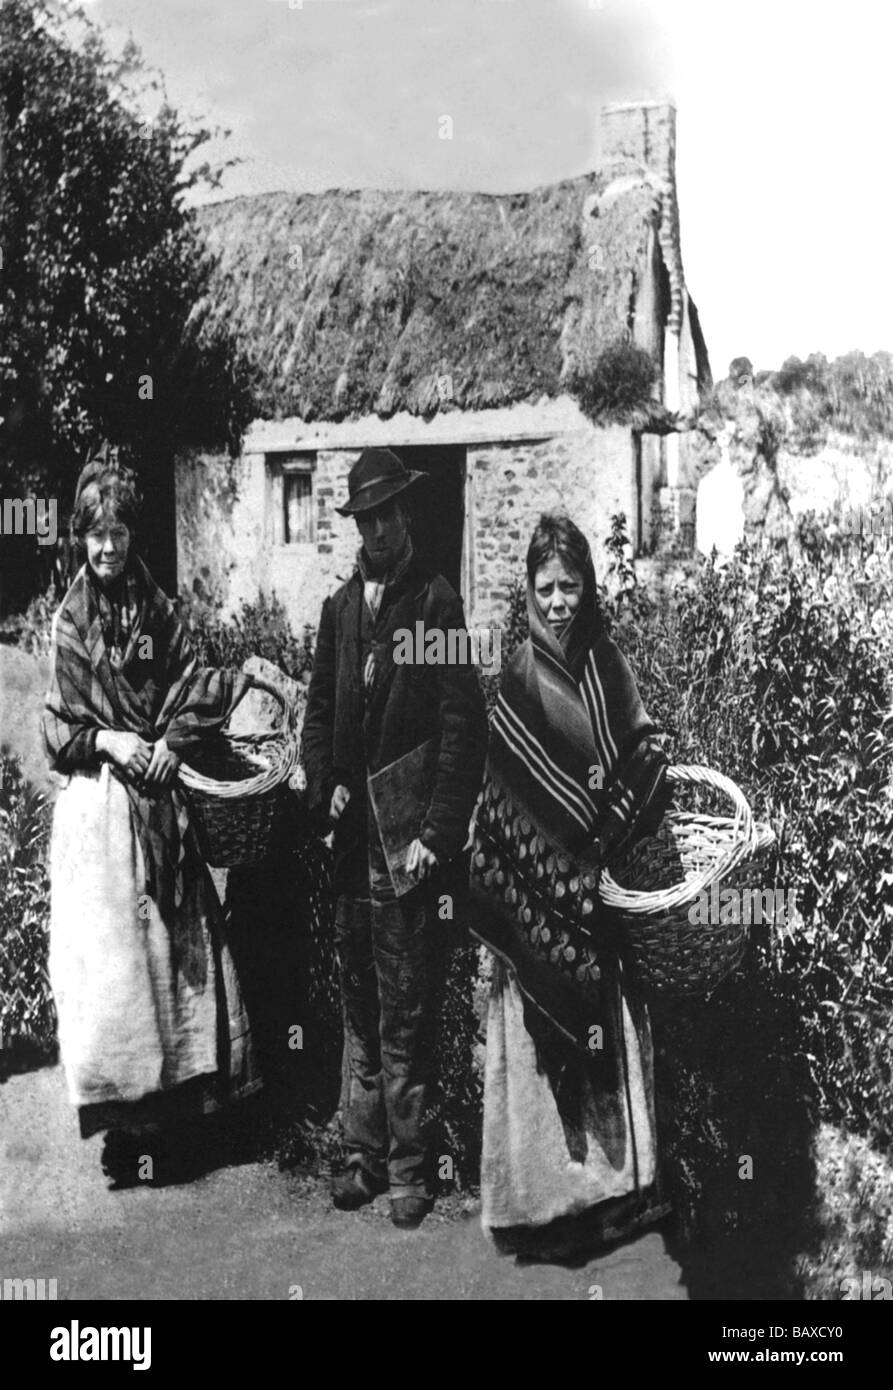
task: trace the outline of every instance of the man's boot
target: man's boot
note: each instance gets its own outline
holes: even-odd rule
[[[411,1229],[419,1226],[433,1208],[433,1199],[412,1195],[407,1195],[391,1199],[391,1218],[394,1225],[403,1228]]]
[[[342,1210],[356,1210],[368,1203],[372,1202],[377,1195],[385,1190],[388,1184],[385,1180],[377,1178],[359,1165],[353,1164],[334,1176],[331,1185],[331,1193],[335,1207]]]

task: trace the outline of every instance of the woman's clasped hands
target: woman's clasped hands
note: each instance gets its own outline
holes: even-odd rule
[[[151,745],[135,732],[104,730],[97,735],[96,750],[103,754],[123,772],[126,778],[137,786],[163,788],[171,786],[180,764],[179,756],[169,749],[163,737]]]

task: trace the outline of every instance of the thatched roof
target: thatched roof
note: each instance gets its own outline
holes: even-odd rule
[[[426,416],[440,410],[492,407],[559,396],[600,347],[628,338],[650,230],[658,214],[652,187],[636,181],[594,218],[583,211],[617,174],[616,168],[519,195],[436,192],[333,191],[315,195],[280,193],[241,198],[204,207],[197,216],[215,262],[208,295],[196,312],[208,330],[229,326],[256,367],[258,414],[267,419],[337,420],[372,413],[387,417],[401,410]]]

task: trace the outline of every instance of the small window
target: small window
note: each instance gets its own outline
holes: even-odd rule
[[[312,456],[306,455],[299,458],[282,461],[282,540],[287,545],[313,543],[314,537],[312,467]]]

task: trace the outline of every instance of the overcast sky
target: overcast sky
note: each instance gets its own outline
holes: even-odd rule
[[[715,376],[725,375],[730,357],[746,353],[759,368],[779,365],[791,353],[893,350],[893,275],[886,259],[891,151],[890,67],[893,14],[880,0],[749,0],[746,6],[720,0],[122,0],[93,0],[83,8],[112,31],[113,46],[129,31],[164,77],[175,105],[233,129],[227,148],[247,161],[227,176],[224,193],[372,186],[522,190],[584,172],[595,162],[597,111],[605,101],[672,96],[678,111],[677,172],[686,281],[701,313]],[[452,117],[453,139],[439,139],[439,117]]]

